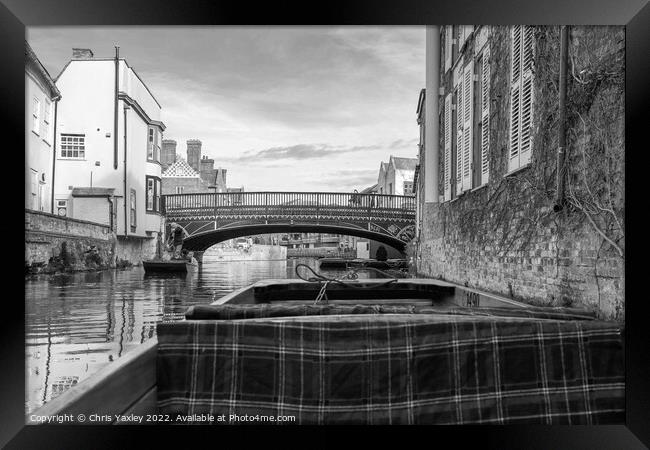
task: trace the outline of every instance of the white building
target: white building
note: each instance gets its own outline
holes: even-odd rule
[[[417,163],[417,158],[409,158],[395,157],[391,155],[388,163],[381,162],[376,190],[379,194],[390,195],[413,195],[413,185],[415,170]]]
[[[73,49],[73,57],[56,79],[56,83],[64,98],[58,108],[55,184],[55,200],[58,213],[78,219],[109,224],[118,236],[117,257],[137,262],[141,258],[152,257],[156,247],[156,239],[163,230],[163,220],[160,212],[161,178],[160,149],[164,124],[160,121],[161,106],[139,76],[119,54],[118,48],[114,58],[96,58],[90,49]]]
[[[60,93],[50,75],[42,65],[29,45],[25,41],[25,78],[26,100],[25,115],[26,135],[25,168],[26,172],[25,181],[25,209],[52,213],[52,181],[54,158],[54,126],[56,119],[57,103],[61,97]]]

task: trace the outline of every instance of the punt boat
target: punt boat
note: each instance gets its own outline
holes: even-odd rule
[[[156,259],[152,260],[143,260],[143,266],[146,274],[155,273],[167,273],[172,272],[179,273],[177,272],[185,273],[195,269],[199,264],[195,261],[189,261],[185,259],[173,260],[167,260]]]
[[[588,311],[576,308],[538,307],[433,279],[400,279],[312,280],[264,280],[235,291],[211,304],[190,306],[183,321],[158,324],[156,336],[25,417],[64,414],[102,415],[114,423],[123,423],[118,417],[142,416],[146,424],[177,423],[242,423],[243,418],[285,417],[292,424],[509,424],[513,423],[564,424],[624,423],[624,388],[622,330],[620,324],[601,321]]]

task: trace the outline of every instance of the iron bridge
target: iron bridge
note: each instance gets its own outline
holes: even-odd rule
[[[235,192],[231,193],[206,193],[162,195],[162,210],[168,224],[175,222],[183,226],[190,235],[184,242],[184,248],[193,251],[203,251],[216,243],[242,236],[273,233],[326,233],[348,235],[372,239],[404,251],[406,243],[413,238],[415,230],[415,198],[411,196],[347,193],[313,192]]]

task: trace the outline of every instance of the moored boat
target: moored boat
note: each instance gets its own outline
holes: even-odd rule
[[[143,267],[146,273],[167,273],[174,272],[179,273],[184,273],[194,269],[198,266],[197,261],[190,261],[186,259],[179,259],[177,260],[171,259],[169,260],[143,260]]]
[[[621,326],[597,320],[591,312],[574,308],[541,308],[434,279],[403,279],[323,280],[264,280],[238,290],[210,304],[189,307],[185,321],[158,324],[156,337],[32,413],[36,416],[95,414],[108,416],[153,415],[161,422],[177,422],[192,415],[215,418],[222,414],[240,416],[248,414],[293,416],[298,424],[319,423],[622,423],[624,419],[624,395]]]

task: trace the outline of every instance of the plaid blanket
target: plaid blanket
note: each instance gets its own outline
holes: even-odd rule
[[[436,313],[420,313],[406,314],[351,314],[332,317],[295,316],[291,319],[195,320],[158,324],[158,407],[161,414],[191,414],[294,416],[297,424],[463,424],[494,423],[587,424],[624,423],[624,380],[621,329],[615,324],[592,320],[557,320],[542,318]],[[236,307],[221,309],[234,317],[248,314],[257,309]],[[256,308],[267,312],[274,308]]]

